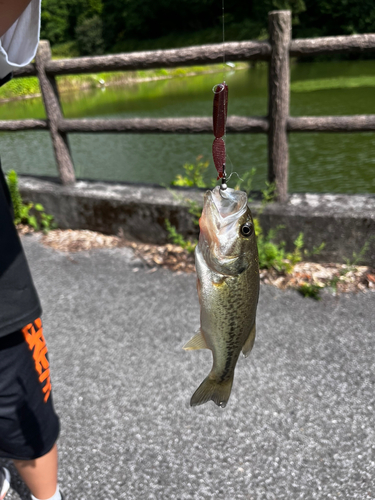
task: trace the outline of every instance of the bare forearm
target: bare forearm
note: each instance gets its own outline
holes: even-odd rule
[[[0,0],[0,37],[7,31],[20,16],[29,4],[31,0]]]

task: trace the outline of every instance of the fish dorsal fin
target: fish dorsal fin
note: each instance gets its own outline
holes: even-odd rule
[[[208,347],[200,329],[199,328],[197,332],[183,347],[183,349],[187,350],[191,350],[208,349]]]
[[[242,349],[242,354],[243,352],[244,357],[247,357],[250,353],[253,347],[255,339],[256,331],[256,326],[254,321],[254,324],[246,341]]]

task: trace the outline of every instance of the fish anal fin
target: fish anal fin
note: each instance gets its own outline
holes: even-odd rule
[[[209,349],[203,335],[201,330],[199,329],[195,335],[183,346],[183,349],[188,350],[190,350]]]
[[[195,392],[192,397],[190,403],[191,406],[198,406],[203,404],[211,400],[217,405],[224,409],[229,399],[233,382],[233,373],[232,376],[224,381],[220,382],[214,379],[209,376],[204,380]]]
[[[243,352],[244,357],[247,357],[250,353],[253,347],[255,339],[256,333],[256,325],[254,321],[254,324],[246,341],[242,349],[242,354]]]

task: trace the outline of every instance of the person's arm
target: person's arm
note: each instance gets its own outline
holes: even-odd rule
[[[30,2],[32,0],[0,0],[0,37],[4,35],[9,28],[13,25],[15,21],[19,18]]]

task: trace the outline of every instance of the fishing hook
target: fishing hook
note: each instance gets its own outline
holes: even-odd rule
[[[221,191],[225,191],[227,188],[227,186],[226,181],[227,183],[226,175],[225,164],[224,162],[223,166],[222,183],[220,187],[220,194],[221,192]]]

